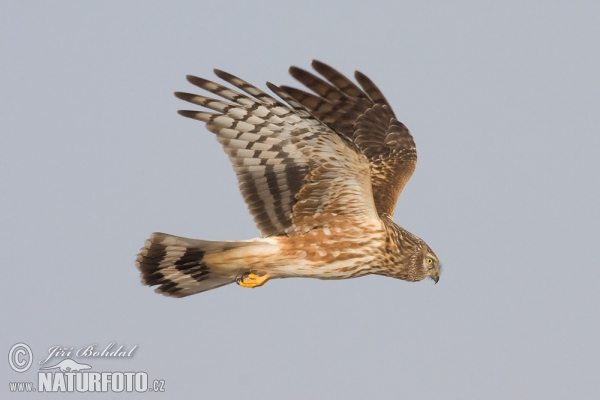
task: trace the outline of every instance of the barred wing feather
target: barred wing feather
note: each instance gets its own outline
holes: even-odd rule
[[[372,81],[365,75],[357,71],[355,75],[360,87],[355,84],[338,71],[319,61],[313,61],[312,66],[325,80],[320,78],[305,70],[295,67],[290,67],[290,74],[315,94],[287,86],[281,87],[307,109],[318,119],[335,131],[344,135],[354,142],[369,160],[374,198],[379,215],[393,216],[396,202],[402,190],[410,178],[416,166],[417,158],[415,143],[408,129],[396,117],[386,98]]]
[[[369,218],[378,219],[372,192],[369,162],[364,155],[351,141],[339,134],[317,119],[289,94],[275,85],[268,84],[269,88],[284,100],[285,104],[239,78],[219,70],[215,70],[216,75],[242,91],[237,91],[205,79],[189,76],[188,80],[193,84],[223,99],[178,92],[176,97],[217,112],[195,111],[180,111],[181,115],[205,122],[208,130],[214,133],[233,165],[243,197],[263,237],[278,235],[297,235],[326,224],[332,219],[341,218],[348,220]]]

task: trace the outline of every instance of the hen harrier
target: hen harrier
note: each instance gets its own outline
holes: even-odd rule
[[[417,159],[414,141],[409,131],[396,117],[385,97],[369,78],[357,71],[355,77],[360,87],[328,65],[315,61],[311,65],[325,80],[299,68],[291,67],[290,74],[315,94],[285,86],[267,85],[284,103],[239,78],[219,70],[214,71],[218,77],[238,88],[240,92],[202,78],[188,76],[187,81],[223,99],[185,93],[174,93],[178,98],[214,111],[178,111],[183,116],[205,122],[207,129],[215,134],[233,165],[243,197],[261,234],[258,239],[233,241],[204,241],[157,233],[152,234],[137,257],[136,264],[146,285],[159,285],[155,290],[167,296],[184,297],[236,282],[242,287],[260,287],[272,278],[307,277],[323,279],[343,279],[375,274],[411,281],[419,281],[429,277],[437,283],[440,275],[440,262],[429,246],[421,239],[394,223],[392,217],[398,197],[415,169]]]

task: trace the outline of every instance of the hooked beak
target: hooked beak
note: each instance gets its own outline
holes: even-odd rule
[[[431,278],[434,282],[434,284],[437,284],[439,280],[439,275],[432,275],[430,276]]]

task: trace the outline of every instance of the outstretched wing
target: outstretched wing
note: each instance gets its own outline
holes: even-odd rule
[[[201,111],[180,111],[180,115],[206,122],[207,129],[214,133],[228,155],[236,173],[240,189],[257,226],[264,237],[283,234],[292,235],[303,233],[339,218],[350,221],[378,218],[372,194],[369,163],[363,153],[350,141],[313,117],[306,109],[280,88],[268,83],[269,88],[285,101],[286,105],[246,82],[223,71],[215,70],[216,75],[245,92],[245,94],[201,78],[187,76],[191,83],[226,100],[185,93],[175,93],[178,98],[216,111],[216,113]]]
[[[316,94],[286,86],[280,87],[305,107],[317,118],[332,129],[346,136],[354,142],[366,156],[370,163],[373,191],[376,207],[379,214],[393,216],[395,206],[401,192],[413,173],[417,160],[416,148],[412,136],[406,126],[397,120],[391,107],[379,89],[368,77],[357,71],[354,74],[361,88],[336,70],[316,60],[312,64],[313,68],[328,81],[322,79],[302,69],[295,67],[290,67],[290,74]]]

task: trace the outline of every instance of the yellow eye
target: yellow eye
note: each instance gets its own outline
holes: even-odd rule
[[[433,259],[431,258],[426,258],[426,262],[428,265],[432,265],[433,263]]]

